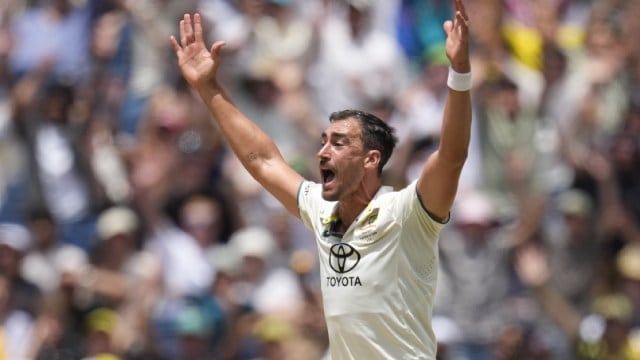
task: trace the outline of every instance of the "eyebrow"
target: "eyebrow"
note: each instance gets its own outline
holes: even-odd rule
[[[350,138],[347,133],[339,132],[331,132],[330,134],[332,138],[337,140],[346,139],[350,139]],[[321,139],[326,139],[329,137],[326,132],[323,132],[321,136],[323,138]]]

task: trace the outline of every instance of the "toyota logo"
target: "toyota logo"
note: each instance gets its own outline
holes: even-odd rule
[[[330,249],[329,264],[331,268],[337,273],[343,274],[348,272],[352,270],[358,263],[361,257],[359,253],[351,246],[345,243],[338,243],[333,245]]]

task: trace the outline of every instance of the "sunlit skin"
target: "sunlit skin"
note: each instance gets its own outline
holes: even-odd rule
[[[343,120],[334,123],[325,130],[322,135],[321,148],[318,152],[319,166],[323,181],[323,197],[329,201],[337,201],[346,194],[349,194],[357,191],[357,186],[363,176],[363,170],[360,165],[363,161],[365,154],[364,148],[360,135],[360,130],[356,120]],[[346,177],[349,181],[344,181]]]
[[[377,150],[366,150],[362,141],[361,126],[357,119],[346,119],[332,122],[328,128],[322,133],[321,147],[317,154],[319,161],[319,167],[322,178],[322,195],[325,200],[332,201],[339,201],[338,212],[343,224],[349,224],[371,200],[381,185],[377,170],[381,152]]]
[[[384,209],[381,204],[370,202],[382,186],[381,168],[391,154],[396,140],[391,129],[355,109],[350,111],[339,110],[331,114],[328,126],[319,138],[320,144],[317,154],[322,199],[332,203],[322,203],[317,194],[318,185],[306,180],[286,160],[271,137],[237,108],[219,83],[216,76],[222,60],[223,41],[216,41],[208,48],[203,38],[204,31],[200,14],[185,14],[179,25],[179,37],[170,37],[184,79],[199,95],[209,111],[227,144],[247,171],[294,216],[300,218],[316,235],[320,259],[321,272],[332,271],[331,249],[324,247],[338,239],[326,239],[325,231],[327,218],[332,222],[331,231],[345,234],[343,242],[361,237],[386,244],[408,236],[408,249],[423,249],[417,243],[423,240],[427,264],[437,271],[437,260],[430,255],[437,253],[437,242],[433,241],[440,226],[428,220],[427,216],[441,223],[446,223],[457,191],[458,181],[469,150],[472,110],[470,93],[469,20],[461,0],[451,0],[455,8],[455,16],[442,24],[446,34],[445,51],[450,64],[452,80],[444,107],[438,148],[427,157],[418,178],[404,188],[400,200],[390,216],[401,214],[408,222],[398,218],[393,227],[355,234],[356,220],[369,205]],[[354,329],[367,329],[359,336],[351,332],[343,338],[344,342],[327,351],[336,359],[346,353],[406,354],[406,345],[413,345],[423,353],[435,353],[432,345],[420,342],[416,336],[432,330],[428,321],[433,292],[425,291],[425,307],[415,307],[414,296],[420,296],[413,291],[430,285],[410,273],[402,271],[402,277],[407,274],[411,299],[404,299],[403,291],[396,291],[398,309],[391,317],[385,312],[363,318],[358,316],[359,308],[351,314],[343,312],[340,320],[327,318],[328,338],[340,338],[343,325],[357,317]],[[397,345],[378,343],[390,331],[367,326],[379,322],[384,318],[394,328],[413,332],[412,339]],[[373,299],[384,308],[395,308],[394,300],[382,294],[373,294],[377,284],[371,283]],[[410,259],[401,251],[392,250],[388,255],[394,254],[411,263],[402,266],[426,269],[421,259]],[[365,341],[372,344],[354,352],[348,348],[351,337],[357,337],[358,347]],[[334,289],[327,296],[324,285],[321,300],[331,298],[335,291],[350,291],[346,289]],[[409,325],[405,314],[416,309],[415,320]],[[354,286],[364,286],[359,277],[349,275],[341,279],[355,279]],[[415,222],[430,222],[428,239],[421,236],[426,225]],[[326,207],[334,205],[334,214],[325,214]],[[371,253],[380,249],[362,244]],[[373,262],[387,254],[373,254]],[[407,223],[409,231],[400,230]],[[400,355],[386,358],[407,357]],[[382,347],[389,346],[389,352]]]
[[[282,203],[291,214],[300,217],[297,196],[304,178],[288,165],[273,140],[233,105],[216,79],[216,74],[221,62],[221,50],[225,43],[217,40],[209,49],[205,46],[201,16],[197,14],[185,14],[179,25],[179,38],[172,36],[170,40],[175,51],[183,77],[198,93],[206,105],[227,142],[242,164],[256,180]],[[326,143],[318,153],[323,183],[323,199],[338,201],[337,214],[344,227],[350,225],[367,205],[381,185],[378,169],[380,162],[380,151],[363,148],[360,133],[360,124],[354,118],[332,122],[322,136]],[[450,90],[445,107],[439,148],[427,159],[416,183],[416,190],[424,206],[436,220],[443,221],[447,218],[457,190],[458,179],[467,155],[470,134],[471,106],[469,91]],[[447,36],[445,48],[452,69],[459,73],[468,73],[470,69],[468,41],[468,17],[461,0],[453,0],[455,11],[454,19],[443,22],[443,28]],[[340,143],[339,139],[349,140],[349,144]]]

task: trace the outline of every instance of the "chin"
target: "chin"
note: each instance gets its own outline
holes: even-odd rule
[[[328,191],[324,189],[323,188],[322,194],[322,198],[327,201],[337,201],[339,196],[334,192]]]

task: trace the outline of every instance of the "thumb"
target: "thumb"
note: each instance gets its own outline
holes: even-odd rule
[[[444,31],[448,34],[452,31],[453,25],[453,21],[449,20],[447,20],[443,23],[443,27]]]
[[[223,41],[216,41],[212,46],[210,51],[211,55],[214,60],[218,58],[221,48],[227,44]]]

